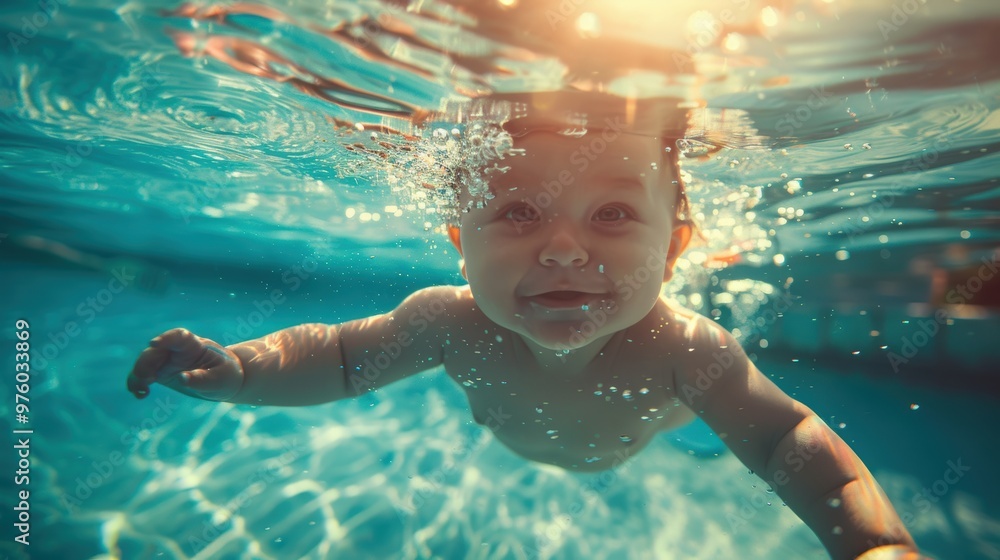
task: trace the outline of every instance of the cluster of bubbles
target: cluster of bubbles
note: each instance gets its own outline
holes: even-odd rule
[[[518,154],[513,149],[513,140],[508,132],[503,129],[502,123],[475,120],[471,122],[456,125],[449,129],[438,127],[433,129],[430,143],[418,151],[436,159],[444,167],[446,187],[443,193],[445,197],[438,206],[446,211],[446,220],[457,220],[459,211],[468,211],[472,204],[481,209],[494,196],[490,189],[491,182],[497,174],[505,172],[510,168],[502,164],[506,157]],[[467,207],[459,208],[458,195],[463,190],[468,196]]]
[[[511,117],[511,104],[502,101],[468,101],[448,104],[433,118],[402,133],[365,132],[361,126],[356,128],[365,147],[362,158],[339,168],[340,174],[366,178],[376,185],[388,185],[401,207],[426,218],[425,227],[435,223],[440,227],[456,223],[463,211],[467,211],[472,204],[482,208],[493,196],[489,188],[496,175],[508,170],[505,160],[522,152],[513,149],[513,139],[503,126]],[[461,192],[466,193],[468,202],[464,208],[459,203]]]

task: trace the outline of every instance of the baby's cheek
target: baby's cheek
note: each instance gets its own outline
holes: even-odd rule
[[[477,276],[470,274],[469,284],[475,300],[477,304],[482,308],[496,308],[501,300],[503,290],[499,288],[494,280],[487,279],[482,276]]]
[[[614,291],[618,298],[626,301],[631,298],[634,294],[632,287],[627,284],[622,278],[618,280],[614,281]]]

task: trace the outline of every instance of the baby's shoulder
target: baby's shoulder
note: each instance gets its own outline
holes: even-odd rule
[[[405,301],[416,303],[420,305],[429,306],[433,303],[450,307],[454,306],[472,298],[471,291],[468,285],[463,286],[443,285],[437,285],[420,289],[410,295]]]
[[[726,363],[745,362],[747,358],[742,346],[732,333],[711,319],[671,301],[661,299],[658,305],[661,321],[669,326],[665,338],[670,339],[663,342],[676,351],[671,354],[679,359],[680,371],[693,372],[717,362]]]
[[[693,353],[708,348],[717,348],[731,339],[732,335],[724,328],[712,320],[697,312],[687,308],[674,301],[661,297],[650,316],[654,324],[650,325],[650,332],[661,332],[665,335],[661,341],[665,344],[675,345],[680,344]]]
[[[700,314],[681,305],[675,301],[661,297],[648,317],[661,329],[665,329],[671,334],[670,339],[686,339],[693,335],[696,329],[702,328],[701,323],[709,320]]]
[[[476,304],[468,285],[464,286],[439,285],[424,288],[413,293],[404,301],[403,306],[418,313],[425,320],[442,324],[460,326],[474,324],[480,320],[482,313]]]

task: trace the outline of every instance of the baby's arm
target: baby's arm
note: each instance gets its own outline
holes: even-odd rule
[[[312,405],[356,396],[441,364],[443,336],[450,319],[449,304],[460,297],[460,288],[441,286],[421,290],[411,295],[393,312],[336,325],[306,324],[281,330],[257,339],[225,347],[177,328],[163,334],[139,358],[129,378],[129,389],[140,398],[148,394],[148,385],[158,382],[186,394],[210,400],[261,405]]]
[[[785,502],[815,533],[834,559],[854,559],[870,550],[873,558],[877,547],[881,558],[903,558],[902,553],[913,554],[907,558],[918,558],[915,545],[888,499],[863,463],[843,440],[807,407],[788,396],[757,370],[730,333],[710,321],[699,319],[694,342],[693,363],[677,373],[677,389],[680,398],[706,421],[742,462],[768,483]]]

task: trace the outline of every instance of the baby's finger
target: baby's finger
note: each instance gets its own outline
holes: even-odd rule
[[[127,387],[130,393],[132,393],[137,399],[142,399],[149,395],[149,388],[148,384],[141,381],[133,375],[131,373],[127,379]]]
[[[148,385],[156,381],[156,374],[166,363],[171,353],[167,350],[156,348],[148,348],[141,353],[127,379],[127,385],[130,391],[139,396],[139,392],[148,393]]]
[[[178,371],[176,373],[162,377],[157,381],[161,384],[172,389],[181,391],[188,386],[190,381],[192,372],[184,371]]]
[[[182,328],[176,328],[167,331],[151,340],[150,346],[156,348],[163,348],[171,351],[178,352],[192,351],[200,349],[201,343],[199,339],[189,330]]]
[[[213,375],[206,369],[197,369],[183,372],[184,376],[181,382],[186,386],[192,389],[200,391],[219,391],[222,387],[222,382],[218,375]]]
[[[183,372],[176,376],[172,388],[187,394],[210,400],[226,400],[238,391],[238,387],[232,386],[232,379],[228,381],[217,373],[204,369],[196,369]]]

